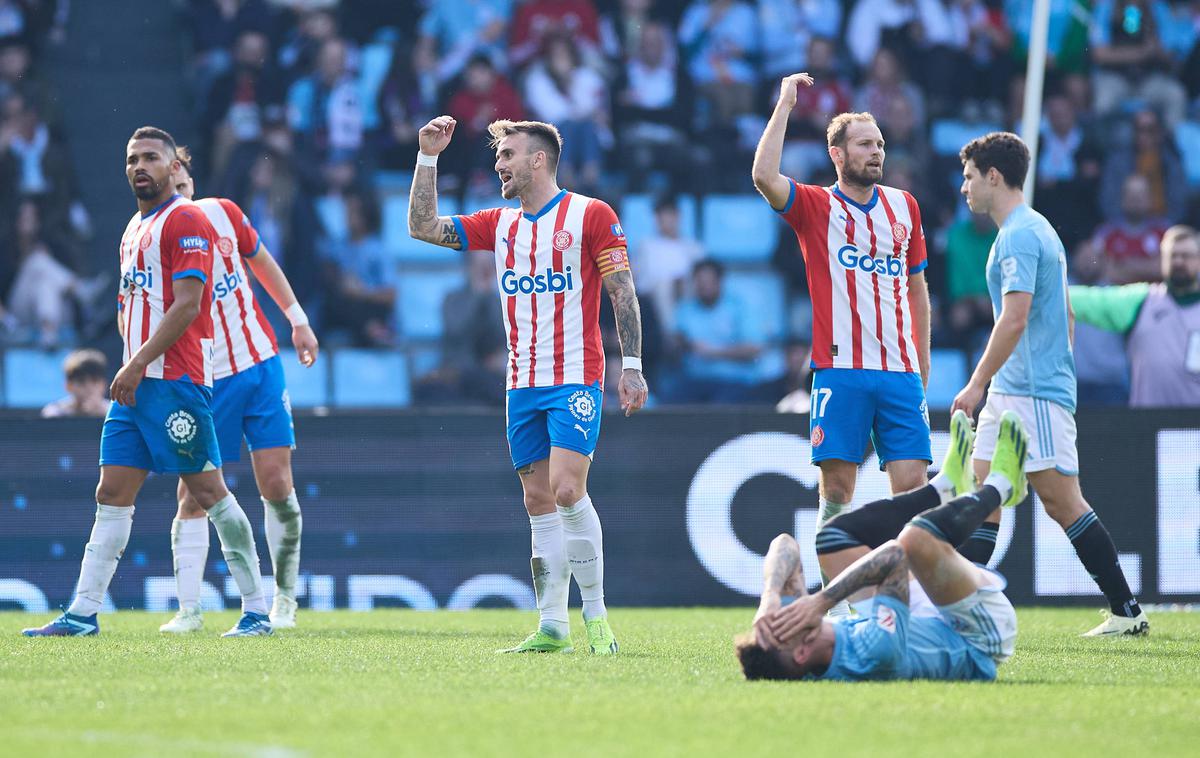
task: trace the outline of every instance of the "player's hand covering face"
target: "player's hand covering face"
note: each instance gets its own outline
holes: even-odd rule
[[[768,616],[768,623],[773,636],[782,643],[799,640],[807,641],[818,631],[828,609],[818,595],[807,595],[796,599],[793,603]]]

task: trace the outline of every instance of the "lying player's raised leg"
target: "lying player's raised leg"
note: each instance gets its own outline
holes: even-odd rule
[[[296,594],[303,520],[293,482],[290,445],[252,449],[251,456],[254,474],[264,508],[265,531],[276,585],[270,616],[273,626],[277,628],[294,628],[297,608]]]
[[[171,620],[160,626],[159,631],[164,633],[181,634],[199,631],[203,626],[203,619],[199,601],[204,570],[209,548],[209,523],[204,510],[191,494],[181,478],[177,488],[177,513],[171,528],[171,544],[179,610]]]

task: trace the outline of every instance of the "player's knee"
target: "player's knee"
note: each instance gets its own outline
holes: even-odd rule
[[[554,489],[555,500],[557,504],[564,507],[568,507],[572,506],[581,500],[585,494],[584,488],[578,484],[573,482],[557,483]]]
[[[268,500],[286,500],[293,489],[293,481],[290,468],[286,466],[273,466],[269,470],[262,472],[258,479],[260,494]]]
[[[896,541],[912,559],[918,559],[928,555],[935,551],[941,550],[949,544],[936,537],[925,529],[910,523],[901,532]]]
[[[554,512],[555,508],[554,497],[548,492],[526,490],[524,494],[524,504],[527,511],[530,515],[540,515]]]
[[[199,504],[189,493],[179,499],[177,517],[181,519],[192,519],[202,517],[205,513],[203,508]]]

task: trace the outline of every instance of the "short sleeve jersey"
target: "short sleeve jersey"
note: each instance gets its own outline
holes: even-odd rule
[[[507,389],[603,382],[604,358],[599,322],[600,297],[603,277],[630,269],[625,234],[613,209],[603,201],[563,190],[535,215],[513,208],[495,208],[453,218],[464,250],[488,250],[494,252],[504,328],[508,338],[509,359],[507,373]]]
[[[1069,334],[1066,255],[1061,240],[1044,216],[1023,204],[1014,209],[1001,226],[991,249],[986,268],[987,282],[995,318],[1000,319],[1004,295],[1014,292],[1031,293],[1032,299],[1027,325],[1011,355],[992,380],[991,391],[1002,394],[1032,397],[1054,402],[1074,412],[1076,404],[1076,374]]]

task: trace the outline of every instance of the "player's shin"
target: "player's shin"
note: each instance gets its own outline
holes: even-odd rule
[[[66,612],[78,616],[92,616],[100,610],[107,590],[130,535],[134,507],[121,507],[97,504],[95,520],[89,541],[86,546],[75,597]]]
[[[290,599],[295,600],[300,553],[302,526],[302,515],[296,494],[293,489],[285,500],[269,500],[263,496],[265,529],[268,546],[273,568],[277,592]]]
[[[1116,616],[1132,618],[1141,614],[1141,609],[1130,588],[1119,562],[1117,550],[1111,536],[1094,511],[1088,510],[1065,530],[1081,562],[1109,602],[1112,613]]]
[[[957,546],[965,542],[984,521],[1001,503],[1001,495],[997,489],[990,485],[986,485],[974,493],[957,498],[945,504],[928,510],[915,517],[910,523],[924,529],[953,546]]]
[[[583,605],[583,616],[585,621],[606,616],[603,582],[604,563],[602,530],[600,520],[589,495],[585,495],[581,500],[569,507],[558,506],[557,510],[562,519],[566,550],[571,572],[578,584]]]
[[[243,611],[261,614],[267,614],[258,555],[250,522],[231,492],[208,510],[208,517],[216,529],[227,566],[237,585],[242,596]]]
[[[209,549],[209,528],[208,519],[202,517],[189,519],[174,518],[171,531],[171,543],[178,601],[180,609],[198,609],[204,568]]]
[[[569,624],[567,608],[570,573],[564,542],[563,524],[560,515],[556,512],[529,517],[531,529],[532,545],[531,569],[539,614],[539,629],[559,639],[565,638],[569,633]]]

